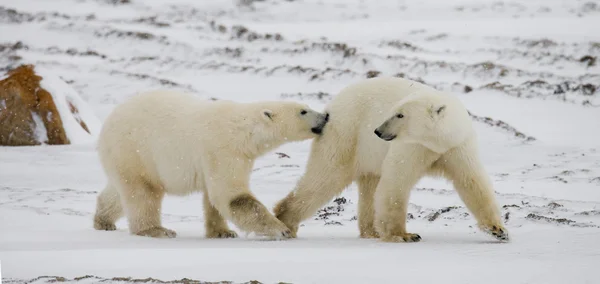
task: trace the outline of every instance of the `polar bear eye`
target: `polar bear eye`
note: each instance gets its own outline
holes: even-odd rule
[[[307,113],[307,111],[305,110],[303,110],[299,113],[302,115],[308,114]]]
[[[397,114],[396,117],[398,118],[402,118],[405,116],[402,114]]]

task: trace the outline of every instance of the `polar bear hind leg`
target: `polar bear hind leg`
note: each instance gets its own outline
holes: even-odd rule
[[[116,221],[121,218],[124,214],[119,194],[116,188],[109,182],[106,186],[104,190],[98,195],[97,199],[97,203],[96,212],[94,218],[94,228],[97,230],[101,230],[112,231],[116,230]]]
[[[127,178],[119,181],[118,185],[128,221],[129,229],[132,234],[143,236],[158,238],[172,238],[176,237],[176,233],[161,226],[161,212],[162,202],[165,194],[164,190],[141,178]]]
[[[207,238],[235,238],[238,236],[237,233],[229,228],[226,221],[216,208],[211,204],[209,199],[208,192],[204,190],[203,202],[203,206],[205,219],[205,229]]]

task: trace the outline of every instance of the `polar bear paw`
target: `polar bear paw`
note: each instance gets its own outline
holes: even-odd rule
[[[255,232],[256,235],[265,237],[269,240],[280,240],[293,238],[293,234],[291,230],[284,225],[282,224],[278,225],[271,229],[265,230],[261,232]]]
[[[155,227],[136,233],[136,235],[149,237],[156,238],[175,238],[176,236],[176,232],[172,230],[164,228],[165,227]]]
[[[94,228],[97,230],[111,231],[115,231],[116,229],[116,225],[113,223],[103,221],[99,219],[95,219],[94,222]]]
[[[222,230],[217,230],[210,232],[207,233],[206,237],[209,238],[236,238],[239,236],[238,235],[235,231],[226,229],[220,229]]]
[[[286,228],[275,229],[270,232],[267,234],[265,235],[270,239],[279,240],[292,238],[292,234],[291,230],[284,226]]]
[[[389,236],[381,237],[382,241],[386,242],[390,242],[401,243],[403,242],[406,243],[418,242],[422,239],[420,235],[411,233],[407,233],[403,234],[398,234]]]
[[[503,226],[499,225],[482,225],[481,224],[480,229],[486,233],[491,235],[495,238],[500,241],[507,242],[510,240],[508,232]]]
[[[370,226],[369,227],[363,228],[361,226],[360,231],[360,238],[370,239],[371,238],[379,238],[380,236],[378,232],[376,231],[374,227]]]

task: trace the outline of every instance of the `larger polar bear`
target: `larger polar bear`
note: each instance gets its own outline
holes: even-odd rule
[[[275,215],[291,229],[295,238],[299,223],[311,216],[320,208],[354,181],[358,182],[359,196],[358,221],[361,238],[380,238],[384,241],[399,242],[418,242],[422,237],[406,232],[407,205],[410,191],[423,175],[443,176],[452,181],[459,195],[478,222],[480,228],[501,240],[508,240],[508,232],[503,226],[491,183],[479,159],[475,132],[467,111],[457,98],[420,83],[405,79],[380,77],[365,80],[346,87],[327,105],[326,110],[331,116],[322,136],[313,140],[306,171],[293,190],[274,207]]]
[[[285,143],[313,138],[319,135],[327,121],[329,116],[317,112],[303,104],[281,101],[245,103],[201,100],[189,94],[166,91],[155,91],[138,95],[116,107],[105,121],[98,140],[98,149],[100,160],[109,181],[98,197],[94,225],[97,230],[116,230],[115,222],[126,213],[130,232],[137,235],[164,238],[176,237],[176,233],[161,226],[161,204],[165,194],[184,195],[194,192],[203,192],[206,238],[222,238],[237,237],[236,233],[228,228],[226,220],[230,220],[241,230],[275,238],[288,237],[291,231],[270,213],[267,208],[254,197],[249,188],[250,175],[255,159]]]

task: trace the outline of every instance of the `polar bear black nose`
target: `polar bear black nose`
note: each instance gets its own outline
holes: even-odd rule
[[[381,138],[382,133],[377,129],[373,132],[377,135],[377,136]]]

